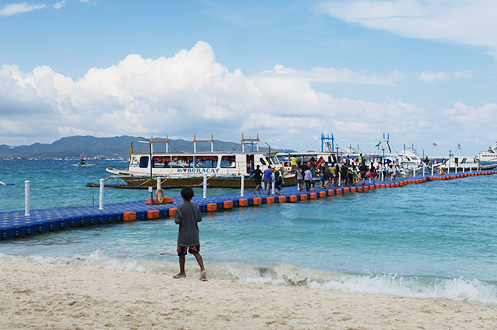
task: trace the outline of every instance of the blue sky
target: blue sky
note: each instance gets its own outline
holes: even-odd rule
[[[64,136],[81,135],[107,136],[126,135],[180,138],[192,140],[194,136],[239,142],[242,133],[252,138],[257,134],[271,146],[299,150],[320,149],[316,142],[321,133],[334,134],[340,148],[351,144],[368,153],[386,132],[397,150],[413,145],[420,154],[444,155],[460,146],[465,155],[475,154],[497,141],[497,20],[497,3],[489,0],[429,0],[215,1],[127,1],[61,0],[63,1],[1,2],[0,10],[0,144],[15,145],[52,142]]]

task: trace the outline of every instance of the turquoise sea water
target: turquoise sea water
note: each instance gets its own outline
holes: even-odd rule
[[[210,277],[277,285],[297,285],[326,290],[337,290],[433,299],[441,299],[497,305],[497,175],[433,182],[392,189],[384,189],[293,204],[276,204],[205,214],[201,225],[201,251]],[[0,257],[16,258],[152,272],[166,271],[173,273],[178,271],[175,243],[178,229],[171,220],[143,221],[64,230],[0,243]],[[107,161],[94,161],[95,166],[84,168],[73,167],[68,161],[0,161],[0,181],[17,185],[0,187],[0,211],[24,209],[24,180],[31,180],[32,209],[92,205],[92,190],[98,205],[98,188],[86,188],[84,184],[108,177],[104,167],[110,166],[125,168],[126,164]],[[113,203],[140,200],[149,197],[148,191],[105,189],[105,203]],[[187,274],[198,277],[198,268],[192,256],[187,256]],[[209,190],[209,194],[222,193],[226,190]],[[178,196],[178,190],[168,192]]]

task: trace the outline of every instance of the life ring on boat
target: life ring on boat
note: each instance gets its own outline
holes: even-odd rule
[[[164,190],[162,188],[158,188],[160,189],[157,189],[155,196],[156,202],[158,204],[163,204],[165,199],[164,194]],[[159,194],[161,195],[159,199]]]
[[[444,175],[445,173],[442,168],[439,168],[437,171],[438,174],[440,175]]]

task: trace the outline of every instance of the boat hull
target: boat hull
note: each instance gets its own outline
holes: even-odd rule
[[[455,171],[457,170],[459,172],[464,170],[465,171],[489,170],[494,169],[497,165],[497,164],[482,164],[474,163],[470,165],[468,164],[464,164],[456,166],[451,164],[449,168],[450,168],[450,171]],[[447,170],[447,166],[443,165],[438,167],[441,168],[445,170]]]

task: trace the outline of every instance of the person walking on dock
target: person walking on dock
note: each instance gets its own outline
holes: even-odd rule
[[[312,174],[310,168],[308,167],[305,171],[304,175],[304,179],[306,187],[306,191],[310,191],[312,178]]]
[[[390,165],[390,169],[389,169],[390,171],[391,181],[394,181],[396,176],[396,168],[393,163],[393,161]]]
[[[296,156],[295,155],[291,155],[293,156],[290,156],[291,164],[291,173],[295,173],[295,172],[297,169],[297,164],[298,160]]]
[[[352,180],[351,178],[352,183],[351,186],[355,186],[355,185],[359,184],[359,172],[357,172],[357,166],[354,165],[356,164],[352,164]],[[350,171],[350,168],[349,169]]]
[[[312,176],[311,183],[311,190],[314,190],[315,186],[316,172],[315,166],[312,162],[309,166],[310,166],[311,176]]]
[[[260,189],[261,187],[262,177],[263,173],[260,169],[260,165],[257,165],[256,169],[254,171],[253,170],[251,174],[254,174],[254,178],[256,185],[256,189],[255,187],[254,193],[255,195],[258,191],[260,195],[261,193]]]
[[[299,163],[295,173],[298,184],[298,190],[301,191],[303,190],[304,180],[304,175],[302,171],[302,168],[300,164]]]
[[[327,186],[331,185],[331,173],[330,168],[327,162],[326,161],[323,168],[322,166],[323,180],[324,180],[322,188],[326,189],[327,187]]]
[[[370,172],[369,178],[369,182],[371,185],[371,179],[373,180],[373,184],[375,184],[376,171],[374,165],[372,161],[371,163],[370,171],[369,174]]]
[[[346,161],[342,166],[341,169],[341,177],[342,183],[341,181],[342,186],[346,186],[347,185],[348,173],[348,165]]]
[[[270,191],[271,181],[272,177],[272,173],[271,166],[267,166],[269,167],[263,172],[263,174],[266,190],[266,194],[269,195]]]
[[[275,182],[276,194],[279,195],[282,188],[283,178],[283,168],[281,168],[278,170],[275,169],[274,176],[275,174]]]
[[[177,251],[179,258],[180,272],[172,277],[177,278],[182,278],[186,277],[185,266],[185,259],[187,252],[194,255],[200,267],[201,273],[201,280],[206,280],[206,272],[200,252],[199,234],[198,223],[202,221],[202,217],[199,209],[197,205],[191,203],[194,193],[190,187],[186,187],[181,190],[181,196],[183,199],[184,203],[178,206],[174,216],[175,223],[179,225],[179,231],[177,245]]]
[[[334,164],[334,168],[333,166],[332,168],[333,186],[336,187],[340,186],[339,185],[339,181],[340,171],[339,163],[338,162]]]
[[[359,167],[360,175],[360,176],[362,180],[362,185],[365,185],[365,181],[366,177],[367,167],[364,161],[365,160],[363,160]]]

